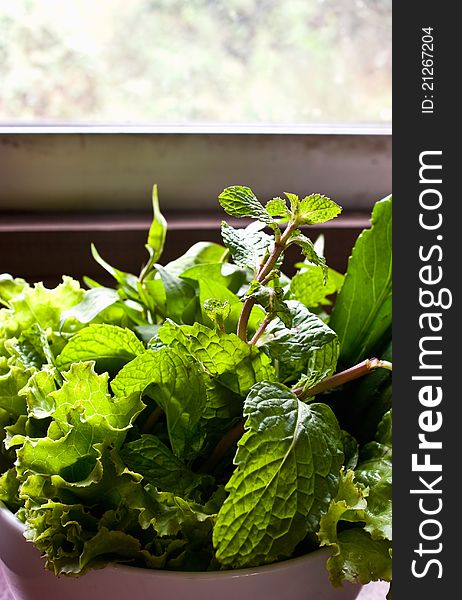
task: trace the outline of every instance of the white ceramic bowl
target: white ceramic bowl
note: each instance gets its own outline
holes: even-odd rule
[[[218,600],[354,600],[360,592],[361,585],[344,584],[343,588],[332,588],[325,565],[328,551],[320,550],[305,556],[263,567],[230,571],[195,573],[161,571],[116,565],[93,571],[79,578],[57,577],[45,569],[38,550],[23,538],[24,527],[9,510],[0,503],[0,558],[3,564],[5,577],[16,600],[101,600],[107,598],[111,600],[208,600],[214,598]]]

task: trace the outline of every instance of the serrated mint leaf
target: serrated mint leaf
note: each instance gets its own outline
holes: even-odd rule
[[[288,208],[285,200],[279,197],[276,197],[266,203],[265,207],[266,211],[273,217],[281,219],[286,220],[290,217],[290,212]]]
[[[260,340],[261,345],[278,364],[280,381],[295,380],[303,373],[307,373],[307,368],[310,363],[310,374],[327,371],[335,369],[338,343],[336,333],[316,315],[312,313],[302,304],[290,299],[286,304],[291,314],[293,324],[289,328],[279,319],[273,320],[268,326],[264,335]]]
[[[219,202],[228,215],[239,217],[246,217],[253,218],[268,224],[272,223],[273,219],[268,213],[254,194],[250,188],[243,186],[232,186],[225,189],[219,196]]]
[[[73,318],[82,323],[89,323],[104,310],[115,303],[120,299],[116,290],[104,287],[97,287],[86,291],[82,301],[78,304],[70,309],[62,312],[61,317],[61,323],[65,323],[66,319]]]
[[[311,194],[300,201],[297,212],[298,222],[300,224],[319,224],[330,220],[338,215],[342,211],[341,207],[334,202],[329,198],[320,194]]]
[[[144,346],[131,330],[108,324],[93,324],[81,330],[71,338],[57,359],[57,363],[60,368],[64,369],[77,362],[94,360],[99,370],[104,371],[117,372],[123,365],[144,352]]]
[[[350,366],[375,353],[390,329],[392,316],[392,201],[391,196],[375,204],[373,211],[371,229],[364,230],[357,240],[348,264],[348,268],[342,288],[338,295],[330,320],[331,327],[338,333],[341,344],[340,360],[343,365]]]
[[[337,491],[339,471],[343,458],[340,428],[330,408],[322,404],[305,405],[285,385],[262,382],[253,387],[246,400],[244,410],[247,431],[239,442],[235,462],[237,467],[226,487],[229,495],[219,513],[213,534],[217,558],[221,564],[238,568],[272,562],[291,555],[296,545],[310,532],[316,531],[321,515],[327,508],[332,497]]]
[[[111,387],[116,396],[124,397],[136,393],[147,394],[156,401],[166,414],[169,437],[174,454],[179,457],[190,457],[196,454],[201,446],[203,441],[197,427],[205,408],[206,398],[204,382],[198,367],[190,356],[180,348],[166,347],[156,351],[147,351],[130,362],[121,370],[111,383]]]
[[[167,223],[160,210],[158,196],[157,185],[153,185],[152,197],[153,219],[148,234],[147,244],[146,247],[150,255],[151,262],[154,263],[158,261],[162,254],[165,242],[167,230]]]
[[[308,390],[328,377],[334,374],[336,370],[339,353],[339,343],[336,337],[319,348],[313,349],[310,353],[309,357],[303,378],[303,387]]]
[[[341,274],[328,267],[326,281],[324,282],[323,272],[322,267],[311,265],[304,265],[302,269],[295,274],[290,283],[290,294],[292,298],[302,303],[308,308],[316,308],[320,306],[328,306],[333,303],[326,297],[337,292],[341,287],[344,278]]]
[[[301,249],[303,254],[308,262],[316,266],[321,267],[323,278],[323,283],[325,284],[327,280],[328,267],[327,267],[325,258],[317,254],[313,242],[299,231],[295,231],[292,237],[290,238],[289,243],[298,245]]]
[[[233,259],[235,264],[243,268],[250,268],[255,274],[260,267],[264,257],[268,255],[273,243],[273,239],[266,233],[257,229],[253,224],[244,229],[235,229],[223,221],[221,225],[221,234],[225,245],[229,250]]]
[[[201,486],[205,480],[212,480],[210,476],[195,473],[188,469],[155,435],[142,435],[140,439],[125,444],[120,451],[120,456],[130,470],[141,474],[146,481],[161,491],[170,492],[180,496],[188,495],[195,489]]]
[[[182,348],[201,364],[206,373],[217,378],[220,383],[241,396],[245,396],[251,387],[258,381],[275,378],[274,371],[267,356],[262,353],[256,348],[245,343],[234,333],[229,334],[214,330],[198,323],[191,326],[177,326],[173,323],[167,321],[159,331],[159,337],[162,342]]]

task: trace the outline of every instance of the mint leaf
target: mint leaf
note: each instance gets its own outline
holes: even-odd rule
[[[157,185],[153,185],[152,197],[153,219],[148,234],[147,244],[146,247],[150,255],[151,262],[154,263],[158,261],[162,254],[165,242],[167,230],[167,222],[160,211],[158,195]]]
[[[255,275],[261,265],[262,261],[268,254],[273,243],[273,239],[267,234],[259,230],[264,225],[260,223],[253,223],[244,229],[235,229],[223,221],[221,225],[221,234],[225,245],[229,250],[234,260],[235,264],[243,268],[250,268]]]
[[[323,283],[325,284],[327,280],[328,267],[327,267],[325,258],[317,253],[313,242],[298,230],[297,229],[289,240],[289,244],[297,244],[301,249],[303,254],[308,262],[321,268],[323,276]]]
[[[204,481],[212,479],[208,476],[194,473],[189,469],[154,435],[142,435],[140,439],[125,444],[120,451],[120,456],[129,469],[142,475],[145,480],[160,490],[182,496],[189,495],[192,491],[201,486]]]
[[[309,532],[316,531],[320,518],[337,490],[339,469],[343,459],[341,436],[337,421],[330,408],[322,404],[305,405],[285,385],[262,382],[253,387],[245,402],[244,412],[247,431],[239,442],[235,462],[237,466],[226,487],[229,495],[219,513],[213,534],[213,541],[217,551],[217,558],[224,566],[241,567],[268,563],[291,555],[295,547]]]
[[[269,201],[268,201],[265,207],[266,210],[272,217],[279,218],[283,220],[287,220],[290,218],[291,214],[288,208],[285,200],[279,197],[276,197]]]
[[[312,265],[303,265],[303,267],[299,272],[295,274],[290,283],[290,294],[292,298],[302,303],[309,308],[316,308],[320,306],[328,306],[333,303],[326,297],[335,293],[341,288],[344,278],[341,274],[328,267],[326,281],[324,282],[323,272],[322,268]]]
[[[64,369],[77,362],[94,360],[99,370],[104,371],[117,372],[123,365],[144,352],[144,346],[131,330],[108,324],[93,324],[81,330],[71,338],[57,359],[57,363],[60,368]]]
[[[111,383],[112,390],[117,397],[125,397],[135,393],[147,394],[156,401],[166,414],[169,437],[173,452],[178,457],[190,457],[195,455],[202,445],[203,440],[197,427],[205,407],[206,399],[204,383],[201,374],[193,360],[183,350],[176,348],[166,347],[156,351],[148,350],[127,364],[118,374]]]
[[[298,207],[297,214],[299,224],[319,224],[330,220],[338,215],[342,211],[341,207],[334,202],[329,198],[320,194],[311,194],[301,200]]]
[[[310,313],[304,305],[294,300],[288,300],[286,304],[291,314],[292,322],[291,327],[287,327],[281,320],[275,319],[269,324],[264,335],[261,339],[261,344],[274,360],[278,361],[279,379],[283,381],[297,379],[307,368],[310,363],[310,373],[315,372],[335,369],[338,352],[338,343],[336,333],[321,320],[317,315]],[[325,346],[329,346],[318,357],[317,355]]]
[[[248,217],[253,218],[268,224],[273,223],[273,219],[258,200],[250,188],[243,186],[232,186],[225,189],[219,196],[219,202],[227,214],[237,217]]]
[[[220,331],[213,330],[196,322],[193,326],[178,326],[168,321],[158,330],[159,338],[166,344],[171,344],[184,350],[194,357],[202,366],[206,373],[217,378],[220,383],[241,396],[245,396],[251,387],[258,381],[275,378],[273,369],[268,358],[256,348],[245,343],[234,333],[227,334]]]
[[[391,326],[392,311],[392,201],[391,196],[375,204],[372,215],[372,228],[366,230],[358,237],[348,264],[348,268],[342,288],[338,295],[329,325],[338,333],[341,343],[340,362],[346,366],[350,366],[375,353]]]

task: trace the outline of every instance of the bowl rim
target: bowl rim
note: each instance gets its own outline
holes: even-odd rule
[[[94,569],[94,572],[105,569],[112,569],[123,572],[127,572],[133,573],[137,571],[150,576],[169,577],[178,577],[188,579],[205,579],[221,577],[226,578],[245,576],[254,576],[260,574],[287,570],[298,565],[314,562],[323,556],[327,559],[330,554],[330,549],[321,547],[307,554],[291,558],[281,560],[270,564],[253,567],[212,571],[182,571],[159,569],[152,569],[141,567],[128,565],[123,563],[109,563],[100,569]],[[20,536],[24,537],[25,526],[7,506],[0,499],[0,514],[3,514]]]

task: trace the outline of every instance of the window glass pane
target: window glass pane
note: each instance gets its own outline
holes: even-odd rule
[[[131,124],[212,123],[265,123],[269,124],[387,122],[391,121],[391,0],[196,0],[1,0],[0,8],[0,123],[127,123]]]

